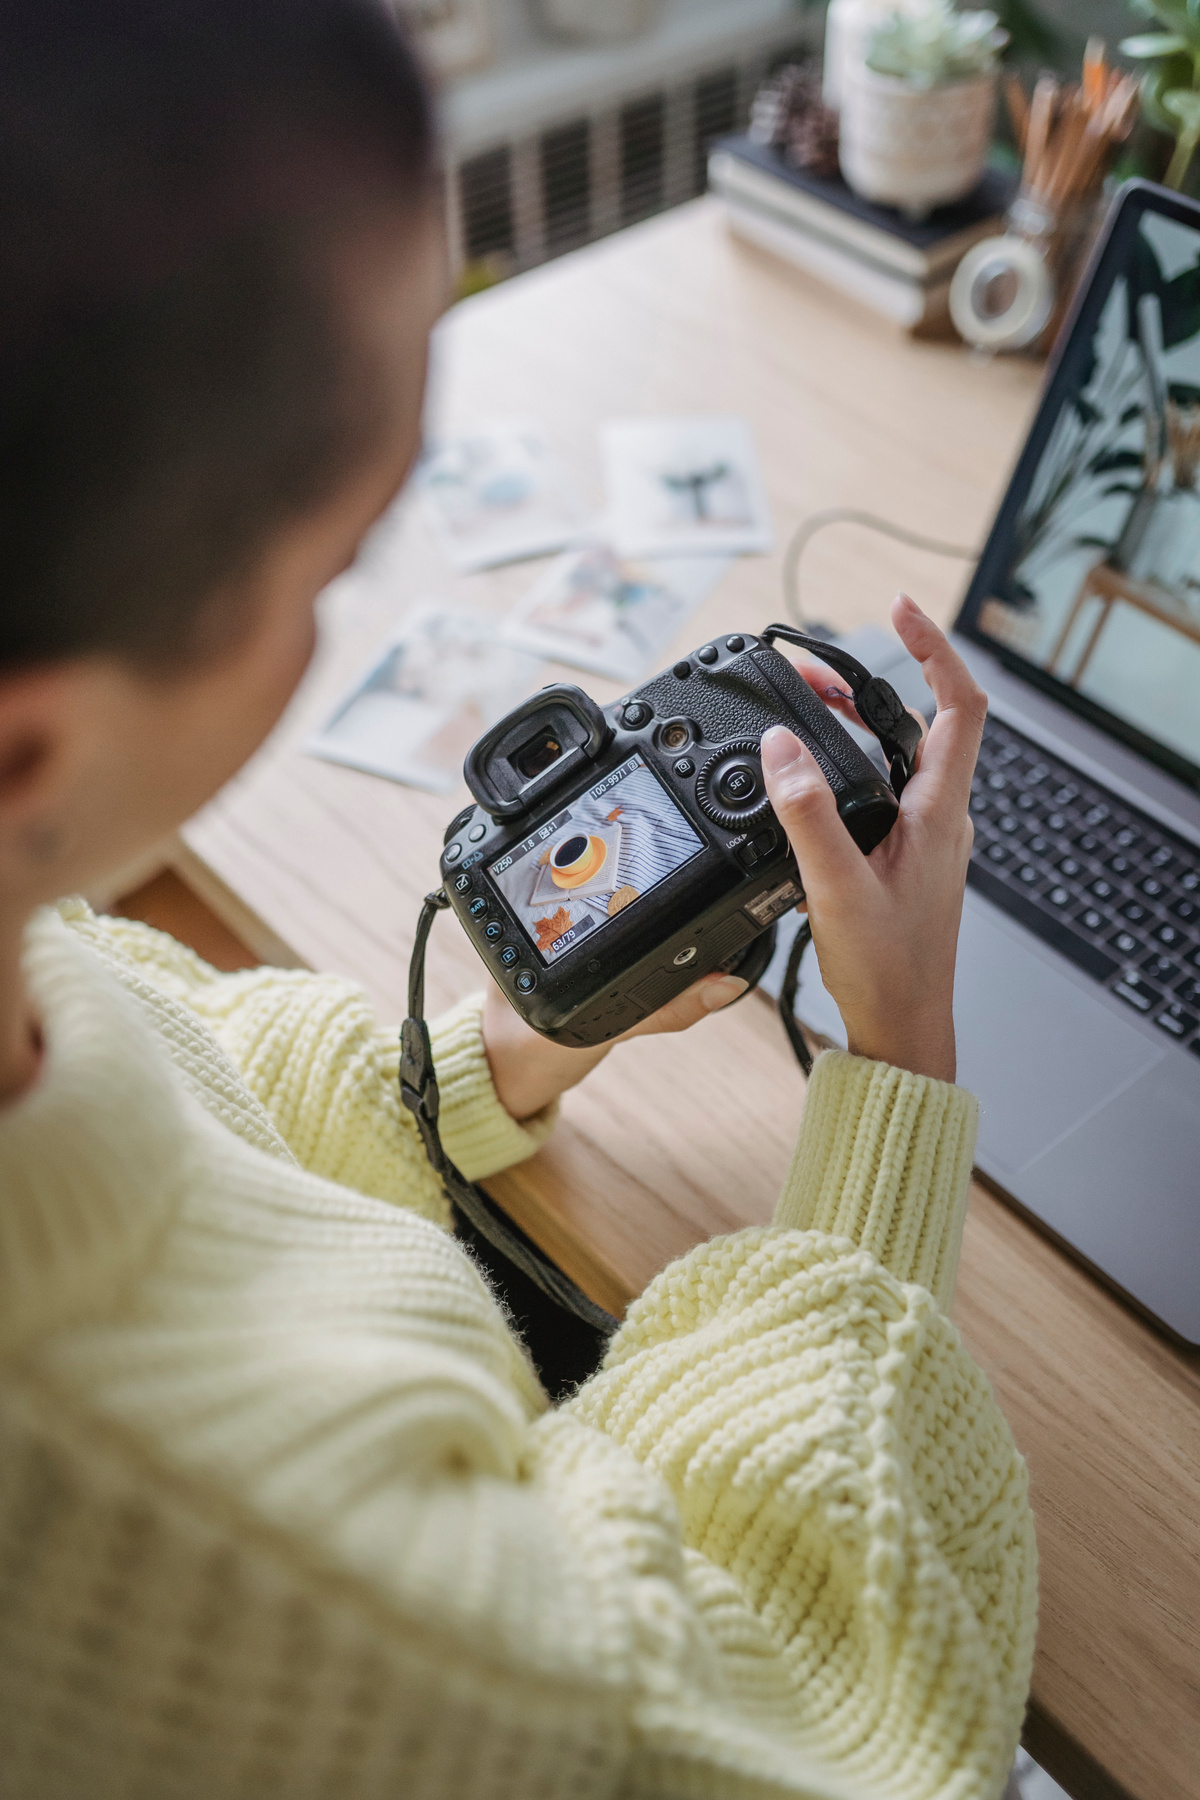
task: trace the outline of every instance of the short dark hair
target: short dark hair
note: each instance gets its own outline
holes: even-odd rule
[[[331,272],[341,221],[365,208],[424,211],[432,191],[435,146],[430,103],[417,61],[386,0],[0,0],[0,667],[105,651],[153,664],[189,659],[218,592],[232,588],[274,530],[334,489],[368,451],[375,426]]]

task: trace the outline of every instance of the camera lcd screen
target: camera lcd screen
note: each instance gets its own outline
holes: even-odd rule
[[[1189,218],[1164,217],[1159,197],[1127,199],[1046,397],[965,603],[960,629],[1001,648],[1007,660],[1070,705],[1189,781],[1200,777],[1200,233],[1195,205],[1179,203]]]
[[[544,963],[550,963],[631,906],[704,848],[703,840],[676,807],[640,754],[636,753],[490,866],[488,872],[530,937]]]

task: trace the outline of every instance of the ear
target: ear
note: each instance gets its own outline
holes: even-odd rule
[[[21,867],[44,863],[56,833],[55,812],[65,799],[69,768],[75,760],[86,677],[76,664],[48,665],[0,675],[0,877],[7,888],[21,881]]]

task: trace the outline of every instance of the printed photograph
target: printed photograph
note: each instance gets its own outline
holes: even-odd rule
[[[538,426],[530,421],[512,420],[490,423],[469,434],[430,447],[418,470],[417,481],[431,525],[456,571],[466,573],[558,550],[579,539],[586,522],[584,510],[561,462]]]
[[[675,806],[641,756],[636,753],[487,870],[501,890],[546,964],[632,905],[703,848],[702,840]]]
[[[750,553],[771,549],[773,538],[769,509],[752,433],[746,420],[731,416],[617,419],[601,429],[601,448],[609,505],[607,524],[618,554],[631,557]]]
[[[1016,525],[1014,554],[1004,579],[980,610],[980,628],[1073,689],[1199,764],[1200,720],[1193,701],[1200,684],[1200,232],[1150,212],[1143,217],[1132,273],[1116,281],[1098,324],[1084,376],[1057,419]]]
[[[628,683],[653,671],[665,649],[729,568],[729,560],[716,557],[665,558],[657,562],[621,561],[607,544],[595,543],[558,559],[504,621],[504,636],[514,644],[556,660]]]
[[[479,736],[543,681],[544,664],[501,640],[496,624],[484,617],[427,603],[416,610],[377,655],[322,728],[306,741],[305,749],[315,756],[434,792],[449,792],[458,785],[466,753]]]

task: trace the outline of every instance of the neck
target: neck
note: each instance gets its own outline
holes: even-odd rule
[[[0,1105],[8,1104],[20,1098],[36,1081],[41,1067],[42,1049],[40,1029],[36,1011],[26,990],[22,969],[22,942],[26,919],[19,911],[11,914],[0,912]]]

